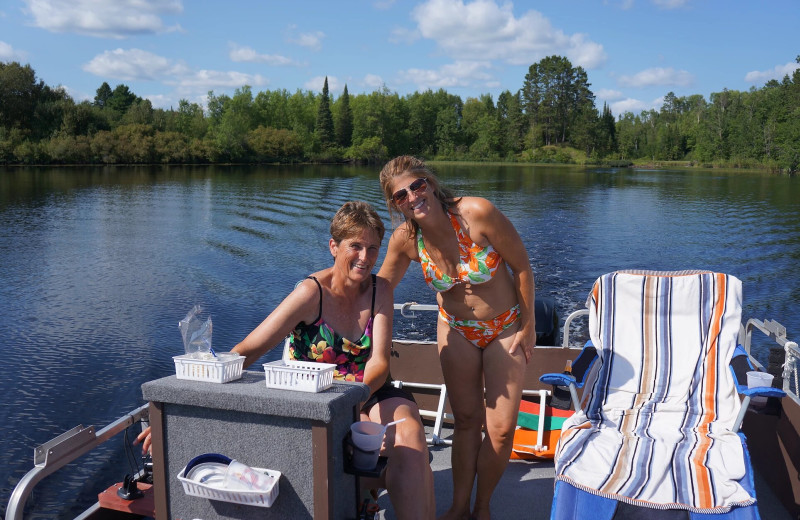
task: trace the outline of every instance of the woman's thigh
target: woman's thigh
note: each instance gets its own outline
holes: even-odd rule
[[[484,406],[483,355],[483,351],[469,341],[443,321],[439,319],[437,334],[439,346],[439,356],[451,408],[457,418],[472,417],[482,420]]]
[[[512,354],[509,351],[514,342],[514,338],[520,325],[515,323],[494,340],[483,351],[483,365],[486,405],[488,410],[496,410],[505,415],[513,414],[516,418],[527,366],[524,354],[520,348]]]
[[[381,401],[370,408],[368,416],[371,421],[383,424],[387,424],[394,421],[402,420],[402,422],[386,429],[384,440],[384,446],[388,447],[398,444],[419,448],[426,445],[424,428],[422,424],[418,407],[413,401],[400,397],[392,397]]]

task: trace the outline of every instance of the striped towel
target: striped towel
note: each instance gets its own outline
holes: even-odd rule
[[[565,422],[556,454],[556,478],[591,493],[637,505],[661,509],[683,509],[703,513],[724,513],[734,506],[750,505],[756,501],[740,484],[746,473],[741,437],[731,429],[741,405],[728,366],[736,344],[741,318],[741,281],[732,276],[704,271],[661,272],[623,271],[604,275],[597,280],[588,299],[590,336],[602,361],[594,382],[586,386],[585,407]]]

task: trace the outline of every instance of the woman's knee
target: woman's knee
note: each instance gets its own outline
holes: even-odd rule
[[[453,410],[454,420],[454,426],[456,429],[469,430],[479,430],[483,428],[486,419],[485,412],[482,406],[459,411]]]
[[[512,441],[516,430],[516,420],[511,420],[504,418],[493,417],[487,420],[486,431],[490,438],[501,443],[510,442]]]

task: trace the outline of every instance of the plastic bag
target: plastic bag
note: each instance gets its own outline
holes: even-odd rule
[[[188,313],[184,319],[180,321],[178,325],[182,336],[186,354],[198,358],[217,357],[212,347],[212,321],[210,315],[204,323],[199,316],[203,309],[200,305],[195,305]]]

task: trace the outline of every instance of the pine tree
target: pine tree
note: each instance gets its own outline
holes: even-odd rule
[[[330,107],[329,93],[327,76],[326,75],[321,97],[319,102],[315,128],[315,133],[318,141],[323,149],[327,148],[334,143],[334,127],[332,115]]]
[[[339,105],[338,116],[335,127],[336,141],[341,147],[349,147],[352,143],[353,121],[353,116],[350,107],[350,100],[346,83],[342,95],[338,101]]]

